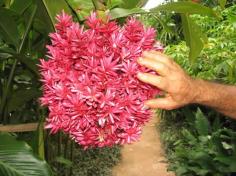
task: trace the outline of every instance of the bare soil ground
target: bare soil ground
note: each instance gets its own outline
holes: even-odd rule
[[[158,132],[156,129],[155,124],[158,122],[157,117],[153,117],[151,121],[144,127],[142,135],[140,141],[130,145],[125,145],[122,149],[122,157],[121,161],[118,165],[113,168],[113,176],[174,176],[174,174],[170,172],[167,172],[167,165],[165,157],[164,158],[164,153],[161,146],[160,139]]]

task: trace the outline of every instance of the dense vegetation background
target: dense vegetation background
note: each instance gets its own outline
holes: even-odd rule
[[[137,16],[146,24],[154,26],[159,32],[158,38],[166,45],[166,53],[172,56],[187,71],[193,76],[216,81],[234,84],[236,79],[235,60],[235,8],[233,1],[227,2],[223,0],[215,1],[204,1],[203,4],[189,1],[171,2],[146,12],[139,8],[147,1],[133,0],[126,1],[118,0],[57,0],[57,4],[52,0],[0,0],[0,124],[4,126],[6,131],[12,133],[0,132],[0,175],[9,176],[25,176],[32,175],[36,176],[61,175],[65,176],[70,175],[88,176],[95,175],[110,175],[112,166],[118,162],[120,157],[120,147],[83,150],[66,136],[62,132],[55,135],[49,135],[48,131],[44,130],[44,120],[48,113],[47,109],[39,105],[38,99],[41,95],[41,86],[38,71],[38,59],[44,57],[46,53],[45,46],[49,41],[48,34],[54,30],[55,15],[64,9],[68,13],[72,14],[75,20],[83,24],[84,19],[92,10],[96,10],[100,17],[105,17],[108,11],[113,19],[117,19],[121,24],[127,16],[135,14],[142,14]],[[175,171],[179,175],[229,175],[235,171],[235,123],[210,109],[196,106],[190,106],[174,111],[168,112],[162,111],[161,115],[162,119],[160,128],[170,163],[170,169]],[[15,124],[22,124],[21,129],[15,131],[10,128]],[[30,123],[37,127],[32,132],[27,128]],[[200,14],[193,16],[190,14]]]
[[[206,176],[215,175],[213,176],[234,175],[236,172],[236,122],[209,108],[196,105],[191,105],[174,111],[163,111],[160,113],[161,117],[161,123],[159,126],[161,137],[166,150],[170,165],[169,169],[175,171],[177,175],[197,175]],[[187,58],[188,54],[188,49],[185,42],[180,40],[175,44],[169,44],[166,48],[165,52],[169,55],[187,71],[192,77],[199,78],[216,82],[235,85],[236,81],[236,6],[234,5],[227,8],[221,12],[222,17],[218,20],[213,18],[196,15],[190,16],[201,28],[203,33],[206,34],[207,39],[204,45],[204,48],[195,63],[190,63]]]

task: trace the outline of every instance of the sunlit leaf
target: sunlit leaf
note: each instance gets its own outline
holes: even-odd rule
[[[181,16],[182,22],[183,31],[186,42],[190,49],[189,56],[190,61],[193,63],[199,55],[202,50],[204,46],[204,40],[205,38],[200,29],[194,21],[187,15],[182,14]]]
[[[0,132],[0,139],[1,137],[0,144],[0,175],[3,176],[49,176],[53,175],[47,164],[45,161],[37,159],[33,154],[32,150],[29,146],[29,145],[24,142],[20,141],[17,141],[14,137],[7,133],[4,133]]]
[[[123,0],[107,0],[107,7],[108,9],[112,9],[113,8],[121,5],[125,3],[124,2]]]
[[[224,9],[226,4],[227,0],[218,0],[218,2],[221,8]]]
[[[132,8],[141,7],[149,0],[128,0],[124,1],[124,3],[120,6],[123,8],[131,9]]]
[[[67,0],[67,2],[77,15],[81,20],[82,20],[86,17],[90,15],[91,11],[95,8],[93,3],[92,0]]]
[[[56,0],[58,1],[52,0],[42,0],[49,16],[53,24],[55,24],[56,20],[55,18],[57,14],[61,13],[63,10],[68,13],[70,14],[71,13],[69,7],[66,2],[65,0]]]
[[[165,11],[172,12],[180,13],[195,14],[207,15],[212,16],[216,16],[216,13],[210,8],[197,3],[191,2],[182,1],[178,2],[173,2],[162,5],[159,5],[158,7],[151,9],[151,12]]]
[[[145,13],[147,12],[139,8],[130,9],[116,8],[115,8],[111,10],[109,14],[111,15],[111,19],[115,19],[128,16],[130,15],[137,14]]]

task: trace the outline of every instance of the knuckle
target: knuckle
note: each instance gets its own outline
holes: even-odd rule
[[[166,69],[164,64],[160,63],[156,64],[155,66],[158,72],[160,70],[165,70]]]

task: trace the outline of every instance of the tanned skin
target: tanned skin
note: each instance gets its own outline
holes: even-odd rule
[[[193,103],[205,105],[213,108],[227,116],[236,119],[236,86],[232,86],[214,83],[206,81],[199,79],[194,79],[185,73],[181,67],[170,58],[164,54],[154,51],[144,52],[143,56],[138,59],[138,63],[141,65],[156,71],[159,75],[155,75],[148,73],[138,73],[138,78],[144,82],[155,86],[162,90],[166,95],[162,98],[152,99],[145,102],[145,105],[151,108],[155,108],[169,110],[175,109]]]

